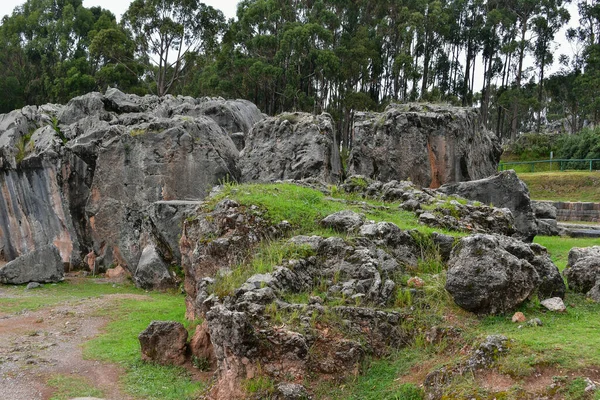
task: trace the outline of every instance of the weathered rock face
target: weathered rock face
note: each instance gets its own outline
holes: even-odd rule
[[[57,282],[63,280],[64,269],[63,262],[58,249],[53,245],[46,245],[17,258],[0,268],[0,283],[17,284],[21,284],[31,282]]]
[[[600,245],[586,248],[574,248],[569,252],[567,268],[563,271],[570,289],[579,293],[585,293],[596,301],[600,301]]]
[[[542,299],[553,297],[564,297],[565,287],[557,267],[551,262],[544,248],[536,244],[528,245],[520,241],[508,237],[479,234],[463,238],[453,251],[448,265],[446,289],[452,296],[457,305],[469,311],[479,314],[490,314],[503,313],[511,310],[523,302],[533,294],[537,292]]]
[[[293,113],[265,119],[255,125],[246,138],[245,147],[240,154],[240,164],[242,172],[242,178],[243,182],[260,181],[271,181],[291,179],[317,178],[325,182],[337,183],[341,177],[341,166],[338,147],[335,142],[333,119],[327,113],[316,116],[304,113]]]
[[[408,178],[418,186],[435,188],[446,183],[458,182],[487,177],[495,172],[501,153],[501,148],[495,136],[481,125],[477,111],[473,109],[429,104],[392,104],[382,113],[356,113],[353,129],[353,143],[349,160],[349,173],[361,175],[384,182]]]
[[[472,200],[476,200],[485,204],[492,204],[496,207],[507,208],[511,211],[514,217],[516,234],[518,237],[526,241],[531,242],[537,233],[537,222],[532,207],[528,189],[524,182],[519,179],[514,171],[510,170],[500,172],[488,178],[472,181],[445,185],[439,188],[438,191],[449,195],[457,195]]]
[[[0,260],[7,262],[49,244],[58,248],[62,259],[69,267],[81,267],[85,256],[94,272],[101,271],[112,265],[121,264],[135,274],[143,249],[152,247],[166,265],[179,264],[180,253],[177,247],[182,221],[207,194],[211,187],[223,179],[239,180],[240,174],[237,164],[238,152],[229,134],[245,132],[263,115],[249,102],[167,96],[163,97],[127,95],[111,88],[105,94],[91,93],[71,100],[66,106],[52,105],[25,108],[0,116],[0,252]],[[159,275],[157,282],[166,282]]]

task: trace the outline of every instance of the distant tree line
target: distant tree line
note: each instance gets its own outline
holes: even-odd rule
[[[245,98],[257,104],[265,113],[274,114],[286,111],[330,112],[337,121],[341,145],[349,147],[351,120],[355,110],[379,110],[392,101],[441,101],[459,105],[480,107],[483,122],[503,139],[515,138],[520,131],[539,131],[547,122],[562,120],[569,131],[578,132],[586,121],[593,124],[600,122],[600,2],[579,0],[580,27],[568,31],[568,37],[577,52],[571,59],[554,55],[556,34],[570,19],[565,0],[243,0],[238,4],[237,20],[226,21],[221,12],[196,0],[134,0],[119,24],[112,13],[99,7],[84,8],[81,0],[29,0],[3,19],[0,28],[0,113],[31,104],[63,102],[86,92],[116,87],[125,92]],[[560,72],[549,76],[548,71],[555,61],[561,64]],[[533,59],[534,66],[525,68],[525,59]],[[475,89],[476,77],[483,85]]]

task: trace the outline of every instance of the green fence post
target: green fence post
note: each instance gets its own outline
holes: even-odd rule
[[[592,161],[590,158],[589,166],[589,170],[591,173],[592,169]]]
[[[531,165],[531,173],[534,173],[535,167],[535,163],[532,162]]]

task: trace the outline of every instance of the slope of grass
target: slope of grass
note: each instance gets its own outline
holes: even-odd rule
[[[563,172],[529,173],[518,173],[519,178],[526,183],[530,191],[530,198],[538,200],[600,202],[600,171],[567,171]]]

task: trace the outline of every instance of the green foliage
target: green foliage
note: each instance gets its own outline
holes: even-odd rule
[[[53,375],[47,382],[48,386],[52,387],[54,391],[50,400],[66,400],[77,397],[77,398],[84,397],[95,397],[100,398],[105,396],[102,391],[90,385],[90,382],[80,377],[71,376],[58,374],[59,375]]]
[[[506,161],[521,161],[544,160],[550,159],[550,153],[554,151],[554,157],[559,158],[557,151],[559,147],[558,143],[562,137],[558,135],[554,135],[534,133],[520,135],[515,141],[508,144],[501,158]]]
[[[195,368],[205,372],[209,370],[211,365],[210,364],[210,360],[207,358],[202,356],[200,357],[193,355],[192,358],[192,364]]]
[[[275,385],[273,381],[269,378],[263,375],[256,376],[257,377],[245,380],[243,383],[243,387],[247,394],[259,395],[263,398],[267,398],[275,393]]]
[[[33,144],[31,141],[32,134],[26,134],[21,137],[16,143],[17,153],[15,156],[16,163],[21,163],[27,155],[32,149]]]

